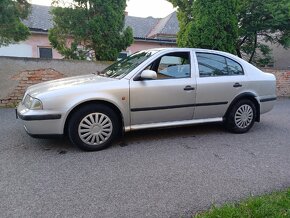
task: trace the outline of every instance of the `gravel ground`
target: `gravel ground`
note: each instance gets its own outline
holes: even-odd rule
[[[256,123],[249,133],[241,135],[225,132],[220,124],[215,124],[160,130],[140,131],[127,134],[122,142],[118,142],[108,149],[103,151],[89,153],[81,151],[73,147],[65,139],[33,139],[28,136],[15,116],[13,109],[0,109],[0,179],[0,217],[154,217],[189,217],[199,211],[206,210],[213,204],[219,205],[225,202],[231,202],[246,198],[252,195],[257,195],[285,188],[290,186],[290,98],[278,100],[275,109],[261,117],[261,123]]]

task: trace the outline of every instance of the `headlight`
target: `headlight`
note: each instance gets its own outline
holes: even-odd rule
[[[24,99],[23,102],[24,106],[29,109],[34,110],[42,110],[43,108],[42,103],[39,99],[32,97],[31,96],[27,94]]]

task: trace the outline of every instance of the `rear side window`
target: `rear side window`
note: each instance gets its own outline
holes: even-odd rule
[[[244,75],[243,69],[242,69],[241,65],[229,58],[227,58],[223,56],[215,54],[203,53],[196,53],[198,62],[199,72],[200,77],[208,77],[227,76],[240,75]]]
[[[228,58],[226,58],[228,69],[229,75],[243,75],[244,73],[242,68],[241,65],[234,61]]]

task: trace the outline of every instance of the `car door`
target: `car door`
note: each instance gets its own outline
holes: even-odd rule
[[[196,91],[196,84],[195,79],[192,75],[191,70],[191,52],[187,51],[188,52],[173,52],[164,54],[158,57],[139,73],[139,76],[143,70],[147,69],[154,70],[157,74],[157,79],[151,80],[143,80],[139,79],[138,75],[134,78],[130,80],[130,98],[131,120],[131,125],[135,125],[155,123],[186,120],[193,119],[194,107]]]
[[[196,57],[198,69],[197,82],[196,107],[194,117],[195,119],[212,118],[223,117],[229,105],[236,96],[241,93],[245,90],[247,85],[246,81],[246,77],[243,70],[242,66],[236,61],[228,57],[218,54],[214,53],[200,52],[196,52]]]

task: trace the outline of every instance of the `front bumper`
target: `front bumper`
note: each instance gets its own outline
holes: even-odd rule
[[[62,114],[56,111],[36,110],[30,110],[26,108],[21,102],[16,109],[16,117],[19,118],[24,126],[24,128],[29,135],[62,135],[63,133],[63,123],[64,123]]]

